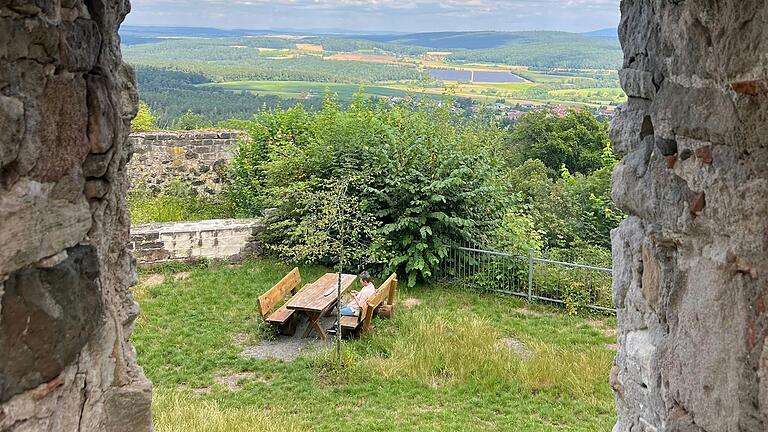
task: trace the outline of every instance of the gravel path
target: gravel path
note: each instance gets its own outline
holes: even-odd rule
[[[289,362],[294,360],[300,356],[303,352],[310,352],[323,347],[323,342],[319,340],[314,332],[307,338],[301,337],[308,323],[305,317],[302,317],[302,321],[298,323],[296,332],[294,336],[278,336],[276,340],[265,340],[254,346],[247,347],[242,351],[241,355],[245,357],[262,360],[272,359]],[[323,328],[327,329],[334,325],[335,320],[334,316],[326,317],[321,320]]]

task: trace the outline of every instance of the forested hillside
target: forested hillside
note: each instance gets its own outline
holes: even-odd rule
[[[316,81],[346,83],[369,83],[419,78],[420,74],[415,67],[405,67],[400,65],[372,63],[360,61],[325,61],[322,57],[309,55],[283,58],[279,56],[268,57],[260,54],[256,49],[261,48],[283,49],[287,45],[296,45],[281,39],[267,38],[227,39],[201,40],[167,40],[159,43],[136,45],[125,48],[124,53],[127,60],[134,64],[162,67],[202,74],[212,81],[268,80],[285,81]]]
[[[214,88],[195,86],[209,81],[204,75],[151,67],[137,67],[137,81],[141,99],[148,104],[156,117],[156,126],[163,128],[172,128],[177,120],[189,111],[203,115],[207,121],[214,123],[231,118],[249,118],[255,113],[265,108],[288,108],[294,106],[300,100],[267,94],[258,95],[251,92],[232,92]],[[310,109],[320,108],[321,100],[301,102]]]

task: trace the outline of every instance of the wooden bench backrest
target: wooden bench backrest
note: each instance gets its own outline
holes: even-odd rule
[[[379,307],[386,300],[390,305],[393,304],[397,283],[397,276],[394,272],[376,291],[367,301],[365,305],[361,308],[360,315],[360,320],[363,324],[363,330],[367,331],[370,326],[370,322],[377,307]]]
[[[272,308],[289,292],[293,291],[300,284],[301,279],[298,267],[290,272],[268,291],[262,295],[258,297],[259,312],[265,317]]]

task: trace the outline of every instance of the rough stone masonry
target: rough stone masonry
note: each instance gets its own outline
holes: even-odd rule
[[[130,120],[135,114],[137,99],[132,71],[121,61],[117,29],[130,7],[127,0],[0,0],[0,246],[0,431],[151,431],[151,386],[136,363],[136,355],[128,340],[138,309],[127,288],[132,280],[132,259],[127,250],[129,223],[124,199],[127,187],[125,168],[130,156],[127,140]]]
[[[622,0],[620,34],[625,57],[620,77],[629,99],[612,125],[612,141],[624,158],[614,171],[613,198],[630,216],[613,234],[614,274],[614,301],[618,310],[619,348],[611,380],[620,417],[614,431],[698,431],[719,432],[768,430],[768,311],[768,43],[768,3],[764,0]]]
[[[220,130],[134,133],[129,136],[134,155],[128,166],[128,174],[133,188],[155,194],[166,190],[176,182],[198,194],[211,195],[223,192],[227,179],[226,170],[233,159],[240,140],[245,140],[249,138],[245,132]]]

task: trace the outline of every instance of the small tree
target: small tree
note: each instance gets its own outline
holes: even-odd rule
[[[295,227],[292,233],[293,245],[278,245],[273,248],[282,254],[302,262],[315,262],[320,261],[334,264],[338,270],[337,297],[338,301],[336,325],[336,354],[340,367],[342,362],[341,351],[340,311],[342,275],[345,269],[356,265],[357,269],[362,269],[367,264],[377,260],[370,253],[378,248],[371,246],[377,241],[375,235],[378,225],[375,217],[366,210],[366,204],[357,200],[348,193],[349,189],[361,184],[360,177],[349,177],[338,180],[324,181],[320,192],[304,191],[303,203],[312,209]]]
[[[134,132],[147,132],[157,129],[156,118],[148,105],[143,101],[139,101],[139,105],[137,115],[131,122],[131,127]]]
[[[201,114],[197,114],[190,110],[189,110],[180,117],[174,124],[174,129],[179,130],[191,130],[208,128],[212,127],[212,123],[208,118]]]

